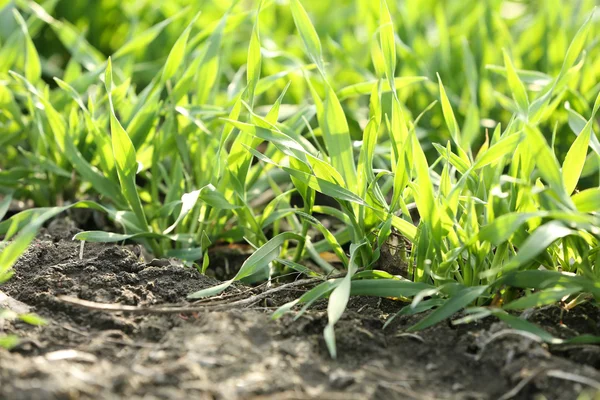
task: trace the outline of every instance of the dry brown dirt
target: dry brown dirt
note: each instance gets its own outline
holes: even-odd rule
[[[0,289],[13,300],[24,303],[49,322],[46,326],[36,327],[17,321],[4,321],[0,327],[0,334],[17,334],[22,342],[11,350],[0,349],[0,399],[290,399],[521,399],[542,398],[571,400],[586,391],[593,397],[593,390],[600,380],[600,347],[588,345],[551,347],[514,334],[501,335],[490,343],[491,336],[507,327],[492,320],[459,326],[443,323],[413,335],[403,331],[422,316],[398,317],[391,326],[383,330],[384,321],[406,304],[386,299],[353,298],[343,318],[336,326],[339,359],[331,360],[321,335],[327,321],[324,302],[295,321],[292,313],[278,320],[271,320],[272,310],[282,302],[300,296],[297,288],[249,307],[181,314],[156,315],[92,311],[60,301],[57,296],[67,295],[95,302],[142,306],[186,303],[186,294],[219,283],[193,269],[167,263],[144,263],[126,247],[102,244],[86,244],[81,260],[79,244],[70,240],[73,232],[47,232],[40,236],[15,266],[15,276]],[[533,317],[556,335],[599,334],[598,308],[587,306],[562,315],[559,309],[545,309]],[[261,290],[235,286],[228,294],[255,295]]]

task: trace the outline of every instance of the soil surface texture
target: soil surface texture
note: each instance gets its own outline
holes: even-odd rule
[[[336,326],[338,358],[331,360],[323,339],[323,330],[327,322],[326,302],[321,302],[295,321],[293,312],[275,321],[270,316],[276,307],[302,294],[298,286],[250,304],[193,312],[168,314],[94,311],[59,300],[64,295],[94,302],[146,307],[188,305],[185,295],[220,282],[169,260],[141,261],[131,247],[86,243],[82,253],[68,226],[45,230],[15,266],[15,276],[0,288],[0,307],[34,311],[48,322],[39,328],[17,320],[0,322],[0,334],[16,334],[22,341],[10,351],[0,348],[0,400],[51,399],[460,399],[575,399],[583,392],[593,398],[600,381],[600,347],[588,345],[550,346],[516,334],[494,319],[457,327],[446,322],[412,335],[404,331],[423,316],[398,317],[384,330],[383,323],[407,304],[389,299],[353,298],[341,321]],[[558,336],[567,337],[577,334],[600,334],[598,308],[584,305],[566,313],[555,307],[541,310],[528,317]],[[260,294],[263,289],[237,285],[220,297],[237,300]]]

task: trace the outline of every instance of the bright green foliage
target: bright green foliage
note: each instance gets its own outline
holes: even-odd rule
[[[432,0],[413,2],[304,0],[212,3],[200,10],[197,2],[182,0],[160,3],[74,0],[70,2],[20,0],[3,4],[0,14],[0,188],[0,217],[4,217],[12,199],[32,201],[38,208],[15,215],[0,224],[7,245],[0,255],[0,279],[9,277],[11,266],[33,238],[41,220],[71,207],[90,208],[106,214],[118,228],[115,232],[90,231],[78,234],[75,239],[93,241],[139,241],[157,256],[174,256],[210,269],[207,250],[214,242],[247,242],[256,248],[233,280],[189,296],[195,298],[218,294],[235,280],[256,281],[288,270],[324,278],[324,282],[275,313],[276,317],[302,304],[301,313],[317,299],[329,297],[326,343],[335,357],[335,326],[352,294],[413,299],[400,315],[436,309],[411,329],[424,329],[467,307],[467,321],[492,315],[552,343],[558,340],[507,312],[581,298],[600,299],[600,189],[600,148],[598,118],[600,103],[600,28],[593,0],[576,2],[451,2]],[[408,265],[409,280],[377,270],[381,247],[393,232],[411,241],[410,251],[398,259]],[[511,302],[511,288],[527,289],[526,295]],[[337,271],[343,278],[325,279]]]

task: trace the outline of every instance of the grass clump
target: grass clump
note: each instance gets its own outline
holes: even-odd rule
[[[190,299],[218,294],[236,280],[256,281],[290,270],[324,279],[323,283],[275,312],[276,317],[302,303],[306,307],[319,298],[329,297],[326,342],[335,357],[334,327],[352,294],[413,299],[401,314],[435,310],[410,329],[426,328],[466,308],[465,322],[491,315],[553,343],[560,340],[508,312],[560,302],[568,307],[600,297],[599,274],[600,144],[596,135],[599,103],[598,21],[592,1],[524,4],[503,1],[469,4],[428,1],[403,6],[365,1],[336,3],[335,15],[327,2],[291,0],[288,4],[267,1],[251,6],[235,2],[221,11],[217,6],[197,10],[196,3],[183,0],[155,7],[124,2],[120,7],[101,1],[93,6],[118,12],[120,17],[109,22],[75,6],[69,11],[53,0],[41,4],[20,0],[4,5],[0,17],[20,29],[2,34],[0,53],[1,150],[0,183],[5,194],[0,210],[7,210],[13,199],[30,201],[37,207],[17,214],[0,223],[6,241],[21,232],[2,252],[0,270],[8,278],[10,267],[44,221],[70,207],[90,208],[108,215],[116,231],[85,231],[75,236],[78,240],[112,242],[131,240],[144,244],[154,255],[180,258],[204,271],[211,266],[206,252],[214,242],[247,242],[256,249],[231,281],[190,295]],[[397,261],[406,264],[408,279],[377,269],[382,247],[392,234],[400,234],[411,243],[412,251]],[[90,29],[86,35],[77,27],[87,22]],[[333,272],[343,273],[342,278],[326,279]]]

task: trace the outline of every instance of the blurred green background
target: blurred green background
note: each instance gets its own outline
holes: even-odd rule
[[[511,115],[509,91],[504,76],[489,66],[503,66],[502,49],[507,49],[516,67],[523,70],[521,77],[530,92],[539,91],[560,69],[570,41],[596,4],[597,0],[544,0],[520,2],[499,0],[465,1],[421,0],[388,2],[396,30],[398,59],[396,76],[426,76],[430,81],[400,90],[400,99],[413,119],[438,97],[436,72],[441,76],[463,132],[476,152],[485,138],[486,131],[500,121],[508,121]],[[67,22],[105,59],[130,39],[167,18],[176,17],[148,46],[135,50],[124,71],[140,92],[161,68],[171,48],[193,15],[202,11],[193,31],[198,43],[205,39],[226,12],[230,13],[220,54],[220,78],[218,87],[213,88],[211,103],[224,104],[223,93],[232,93],[243,76],[248,44],[258,1],[206,1],[174,0],[166,2],[118,0],[52,0],[41,3],[56,20]],[[346,0],[338,1],[304,0],[303,4],[310,16],[323,44],[323,56],[335,89],[378,78],[371,57],[371,48],[378,35],[379,2],[370,0]],[[300,36],[296,32],[287,0],[264,1],[260,16],[261,44],[263,51],[262,77],[297,69],[268,90],[259,98],[259,104],[272,104],[288,80],[293,81],[284,102],[299,105],[310,101],[300,67],[307,64]],[[574,137],[567,124],[566,103],[585,117],[589,115],[591,103],[600,89],[600,12],[596,14],[589,37],[585,62],[560,98],[543,128],[549,140],[552,130],[557,127],[555,142],[558,157],[561,161]],[[52,76],[63,77],[74,52],[64,47],[51,25],[45,23],[34,36],[34,42],[41,57],[45,81],[53,85]],[[449,138],[440,107],[434,107],[420,123],[418,134],[428,154],[433,154],[430,142],[446,143]],[[368,112],[368,96],[349,98],[343,102],[353,138],[360,140]],[[17,26],[10,10],[16,5],[26,13],[29,1],[5,1],[0,16],[0,41],[4,42]],[[596,179],[597,166],[587,165],[583,175]]]

